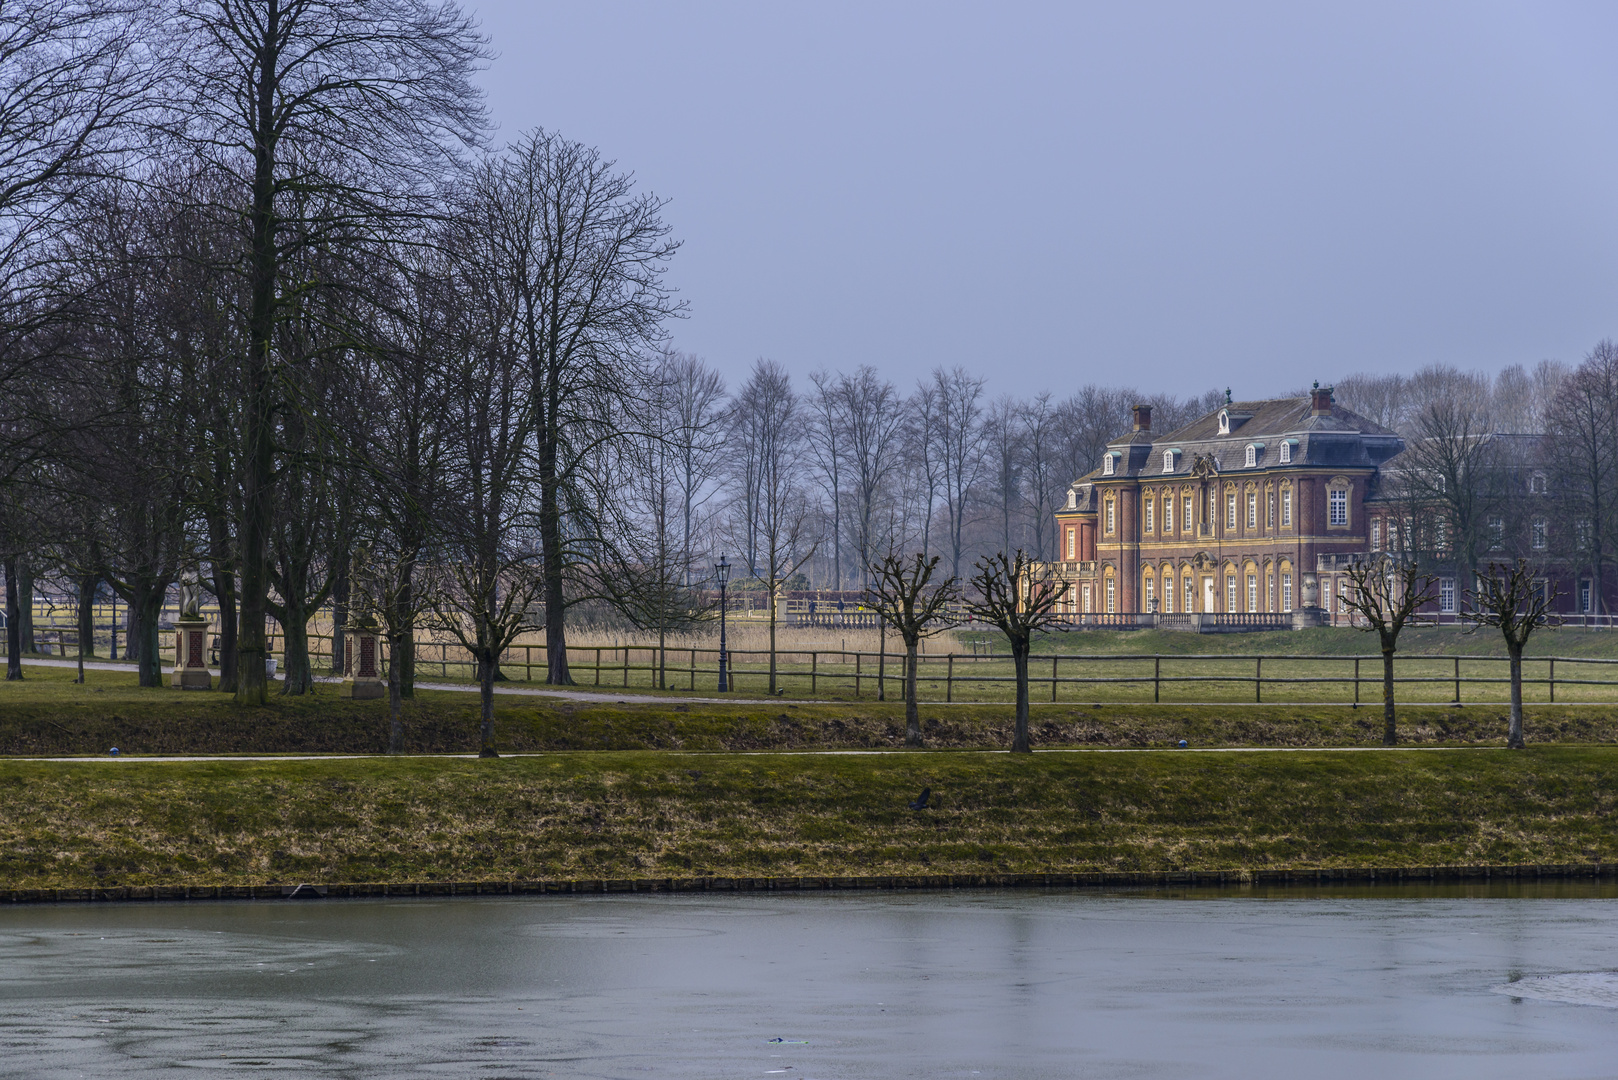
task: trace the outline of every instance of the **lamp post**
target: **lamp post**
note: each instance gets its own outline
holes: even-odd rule
[[[728,692],[729,688],[726,622],[726,587],[731,567],[726,556],[722,553],[720,561],[713,568],[719,585],[721,594],[721,634],[719,652],[718,692]]]

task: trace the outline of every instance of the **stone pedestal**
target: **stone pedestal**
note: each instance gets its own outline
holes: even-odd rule
[[[175,627],[176,663],[171,674],[171,686],[176,688],[208,690],[212,688],[212,677],[207,665],[206,650],[208,622],[202,618],[182,617],[177,622]]]
[[[1307,606],[1292,612],[1292,628],[1296,630],[1322,626],[1326,624],[1326,612],[1318,606]]]
[[[373,626],[357,625],[346,628],[344,634],[344,662],[343,695],[355,699],[372,699],[384,696],[386,689],[381,673],[381,659],[382,637],[380,631]]]

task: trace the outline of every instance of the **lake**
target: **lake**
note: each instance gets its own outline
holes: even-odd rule
[[[1276,1077],[1592,1077],[1618,1073],[1618,894],[1613,885],[1569,884],[1303,890],[1042,891],[275,901],[18,907],[0,913],[0,1077],[238,1076],[269,1070],[315,1077],[750,1077],[815,1078]]]

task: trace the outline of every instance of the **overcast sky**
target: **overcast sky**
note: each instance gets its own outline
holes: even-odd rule
[[[1240,399],[1361,370],[1390,373],[1435,361],[1488,370],[1549,357],[1574,362],[1618,324],[1618,7],[1595,4],[1140,4],[760,3],[473,0],[498,57],[483,78],[502,139],[539,125],[599,148],[661,197],[683,247],[671,271],[691,316],[672,328],[676,346],[704,355],[735,382],[759,355],[780,360],[796,375],[869,363],[905,387],[936,365],[961,365],[990,377],[993,393],[1068,392],[1088,380],[1181,394],[1229,384]]]

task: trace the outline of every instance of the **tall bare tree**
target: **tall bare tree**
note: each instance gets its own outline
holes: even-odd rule
[[[487,53],[473,21],[453,4],[406,0],[200,0],[179,7],[171,26],[181,60],[172,95],[175,136],[215,170],[223,190],[235,193],[224,205],[241,213],[240,267],[245,279],[246,309],[239,440],[242,489],[239,547],[241,592],[237,701],[261,704],[267,695],[264,668],[271,532],[276,484],[275,443],[278,416],[297,403],[298,380],[277,348],[277,328],[293,298],[330,283],[289,280],[291,261],[304,248],[386,240],[395,227],[423,208],[412,196],[430,193],[460,149],[480,143],[485,125],[482,101],[471,77]],[[303,207],[319,208],[318,219],[299,218]]]
[[[1558,531],[1561,547],[1577,566],[1588,568],[1592,581],[1592,608],[1598,612],[1606,608],[1607,569],[1618,547],[1618,345],[1603,338],[1562,383],[1547,411],[1547,428],[1558,448],[1547,463],[1553,488],[1551,494],[1567,527]]]
[[[948,521],[951,577],[958,580],[964,548],[963,536],[970,502],[985,466],[981,397],[986,381],[958,367],[950,370],[936,368],[931,379],[938,395],[939,421],[936,430],[937,454],[942,467],[944,500]]]

